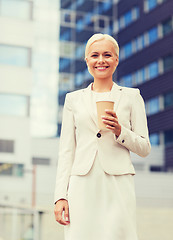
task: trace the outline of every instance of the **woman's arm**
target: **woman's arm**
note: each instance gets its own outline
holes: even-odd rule
[[[133,94],[132,101],[131,116],[130,120],[131,124],[131,130],[128,129],[121,125],[121,132],[119,136],[116,140],[118,143],[124,146],[131,151],[142,157],[145,157],[150,153],[151,147],[148,134],[147,120],[145,111],[145,107],[143,99],[138,89],[134,95]]]
[[[111,110],[106,110],[106,114],[107,113],[111,115],[108,117],[106,116],[102,117],[105,124],[107,124],[107,128],[111,130],[114,134],[115,140],[116,141],[120,144],[125,147],[129,150],[133,152],[142,157],[146,156],[150,153],[151,147],[148,135],[147,119],[146,116],[144,102],[142,98],[138,89],[137,89],[135,94],[133,94],[130,96],[132,100],[132,104],[131,108],[130,119],[129,119],[131,126],[131,130],[125,127],[120,123],[119,122],[115,112]]]
[[[60,199],[66,199],[67,201],[67,191],[69,180],[71,170],[74,158],[76,144],[75,137],[75,129],[74,118],[71,105],[70,95],[68,93],[66,96],[63,112],[62,124],[61,133],[60,139],[59,150],[58,164],[56,181],[54,198],[54,202],[56,202]]]

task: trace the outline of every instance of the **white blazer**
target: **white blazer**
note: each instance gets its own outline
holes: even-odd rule
[[[87,88],[68,93],[66,96],[63,113],[62,126],[60,139],[58,165],[54,200],[56,201],[62,198],[67,199],[67,194],[69,179],[71,175],[86,175],[91,168],[97,152],[99,160],[104,171],[108,174],[114,175],[135,174],[135,171],[130,158],[130,150],[142,157],[147,156],[151,150],[151,146],[149,141],[147,123],[144,102],[140,94],[139,89],[121,87],[114,83],[110,93],[111,97],[115,103],[114,108],[121,126],[121,135],[116,139],[115,135],[109,130],[99,130],[97,126],[97,117],[94,111],[92,96],[91,83]],[[98,132],[100,132],[101,136],[100,138],[96,137]]]

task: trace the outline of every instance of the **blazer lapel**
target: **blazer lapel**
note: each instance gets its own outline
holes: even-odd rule
[[[116,112],[118,108],[119,103],[121,98],[122,91],[122,87],[119,86],[115,83],[114,83],[111,90],[111,95],[110,95],[112,100],[114,101],[114,111]]]
[[[87,88],[83,89],[83,98],[85,105],[86,109],[90,115],[91,118],[93,122],[97,129],[98,129],[97,118],[97,116],[95,115],[92,98],[92,89],[91,91],[92,82]]]

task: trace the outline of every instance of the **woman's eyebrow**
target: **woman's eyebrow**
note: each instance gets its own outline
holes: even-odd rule
[[[108,53],[112,54],[113,53],[109,51],[105,51],[104,54],[107,53]],[[91,52],[91,54],[100,54],[97,52]]]
[[[112,52],[108,51],[107,51],[103,53],[108,53],[112,54]]]
[[[91,52],[91,54],[98,54],[98,52]]]

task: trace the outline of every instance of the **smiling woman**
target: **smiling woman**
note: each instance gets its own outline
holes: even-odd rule
[[[149,141],[147,123],[144,104],[143,100],[138,89],[134,89],[122,87],[113,82],[113,74],[118,65],[119,59],[119,48],[115,39],[108,35],[104,34],[94,34],[88,41],[86,46],[85,57],[89,72],[93,77],[93,81],[87,88],[69,93],[66,96],[63,114],[63,120],[60,140],[58,166],[55,193],[55,217],[56,221],[65,226],[65,240],[110,240],[114,239],[119,240],[137,240],[135,212],[135,193],[133,176],[135,172],[133,165],[130,158],[130,150],[140,156],[144,157],[148,155],[151,147]],[[102,102],[113,103],[113,109],[105,109],[102,104],[103,110],[103,115],[98,119],[103,121],[104,129],[98,125],[97,102]]]

